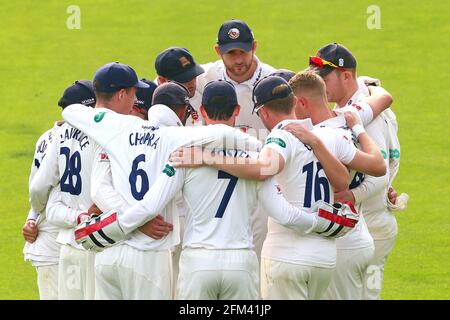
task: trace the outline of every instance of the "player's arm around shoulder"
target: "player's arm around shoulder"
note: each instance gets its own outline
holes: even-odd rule
[[[393,102],[393,97],[388,91],[381,87],[377,86],[368,86],[370,95],[361,101],[369,104],[373,112],[373,119],[377,117],[383,111],[390,107]]]
[[[38,169],[30,180],[29,185],[29,199],[32,209],[36,212],[42,212],[46,206],[51,188],[57,184],[59,180],[59,168],[58,163],[59,143],[59,139],[55,138],[49,143],[44,157],[43,157]]]
[[[362,150],[357,150],[354,157],[347,165],[354,170],[368,174],[376,177],[385,175],[387,170],[385,160],[384,162],[380,148],[367,133],[361,124],[357,123],[355,116],[350,113],[345,113],[347,124],[352,130],[359,142]]]

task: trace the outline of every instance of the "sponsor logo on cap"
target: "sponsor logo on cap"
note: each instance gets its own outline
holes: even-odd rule
[[[234,40],[238,38],[239,38],[240,34],[240,32],[237,28],[233,28],[228,31],[228,35],[230,39]]]
[[[87,105],[91,104],[95,102],[95,99],[94,98],[91,98],[81,101],[81,104],[86,105]]]
[[[343,58],[339,58],[339,62],[338,63],[340,67],[343,67],[344,65],[344,59]]]
[[[184,56],[183,56],[179,58],[179,60],[183,68],[187,67],[186,66],[191,64],[189,60]]]

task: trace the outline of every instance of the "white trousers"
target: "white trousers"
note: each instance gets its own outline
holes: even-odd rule
[[[37,276],[37,281],[39,292],[40,300],[58,300],[58,269],[59,267],[57,263],[53,265],[43,266],[36,266]]]
[[[95,284],[94,268],[95,252],[78,249],[68,245],[61,245],[59,262],[58,277],[58,299],[63,300],[90,300],[94,298],[94,282]]]
[[[199,300],[254,300],[258,299],[259,282],[258,261],[255,252],[250,249],[233,249],[221,250],[184,248],[181,254],[180,261],[180,268],[177,292],[178,299]]]
[[[375,250],[373,258],[370,262],[366,272],[364,292],[364,299],[369,300],[377,300],[381,299],[381,292],[384,269],[385,264],[389,255],[393,248],[395,240],[395,236],[385,240],[374,240]]]
[[[321,298],[330,283],[333,268],[324,268],[295,264],[262,258],[261,269],[261,294],[263,299],[274,300],[316,300]]]
[[[95,264],[95,299],[100,300],[107,300],[111,299],[116,300],[122,299],[129,300],[168,300],[172,299],[172,267],[171,254],[170,250],[155,251],[147,250],[146,251],[138,250],[126,244],[122,244],[105,249],[97,254]]]
[[[366,248],[350,249],[338,249],[337,252],[336,268],[333,272],[330,284],[323,297],[323,299],[330,300],[362,300],[363,296],[366,270],[374,255],[374,247],[371,246]]]
[[[256,254],[259,262],[261,260],[261,254],[263,243],[266,238],[268,230],[267,223],[268,225],[268,214],[264,211],[259,204],[254,213],[251,217],[252,229],[253,236],[254,250]]]
[[[173,299],[177,299],[176,294],[177,283],[179,271],[179,266],[180,256],[182,251],[182,247],[184,232],[185,220],[185,216],[179,216],[180,231],[180,235],[181,243],[174,247],[172,253],[173,275]]]

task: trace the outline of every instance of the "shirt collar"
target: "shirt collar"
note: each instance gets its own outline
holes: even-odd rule
[[[253,88],[256,83],[261,79],[262,75],[262,65],[260,61],[255,54],[254,59],[255,59],[257,63],[257,67],[252,77],[248,80],[241,83],[239,83],[235,81],[230,78],[229,77],[226,72],[226,68],[223,62],[222,60],[222,79],[231,82],[234,86],[241,85],[246,85],[250,87],[251,88]]]
[[[322,128],[322,127],[341,128],[346,127],[346,122],[344,117],[343,114],[338,114],[337,116],[330,118],[319,123],[314,126],[314,127],[318,127]]]

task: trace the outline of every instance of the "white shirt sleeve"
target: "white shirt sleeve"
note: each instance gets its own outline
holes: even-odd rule
[[[85,133],[96,142],[103,147],[105,147],[127,127],[136,123],[137,122],[142,122],[143,126],[148,123],[146,121],[134,116],[124,115],[119,114],[109,109],[103,108],[90,108],[80,104],[76,104],[66,107],[61,114],[66,122]]]
[[[51,188],[55,186],[59,181],[58,148],[59,146],[58,139],[54,139],[49,145],[45,157],[43,158],[38,170],[30,181],[29,190],[29,201],[34,212],[41,212],[45,209]]]
[[[367,103],[362,101],[357,101],[359,102],[355,102],[351,105],[341,108],[334,109],[334,111],[338,114],[342,114],[346,112],[350,112],[354,113],[358,116],[361,121],[361,122],[364,127],[371,123],[373,119],[373,111],[371,106]]]
[[[39,213],[37,213],[31,209],[30,208],[26,221],[30,220],[34,220],[36,221],[39,216]]]
[[[148,221],[156,217],[177,194],[182,189],[184,182],[184,169],[176,169],[167,164],[165,168],[155,181],[142,200],[138,202],[118,217],[119,223],[125,234],[128,234]]]
[[[357,149],[353,143],[351,136],[346,132],[343,130],[339,130],[339,135],[336,135],[336,145],[335,154],[336,156],[342,163],[347,164],[353,160],[356,154]]]
[[[286,162],[289,160],[292,152],[292,148],[289,142],[288,132],[283,130],[278,129],[274,129],[267,137],[265,143],[264,148],[271,148],[282,156]]]
[[[53,188],[48,199],[46,210],[46,217],[49,222],[57,227],[68,228],[77,227],[77,217],[85,211],[72,208],[67,206],[62,202],[60,185],[59,184]]]
[[[123,198],[115,189],[113,185],[110,162],[107,153],[100,147],[98,147],[95,152],[91,180],[91,196],[92,200],[102,212],[114,209],[121,211],[121,212],[125,210],[130,206]]]
[[[293,230],[304,234],[307,230],[312,228],[314,221],[314,215],[305,210],[303,210],[292,205],[286,200],[277,186],[275,178],[271,178],[259,184],[258,193],[258,199],[264,210],[274,219],[280,224]]]
[[[364,201],[371,197],[382,189],[387,187],[389,183],[389,170],[387,170],[386,175],[379,177],[375,177],[367,175],[362,183],[357,187],[351,190],[355,197],[355,201],[359,203]],[[369,125],[366,129],[367,133],[380,148],[385,162],[388,169],[388,164],[389,154],[387,151],[386,140],[383,133],[381,128],[376,121],[380,122],[380,120],[376,120]]]

